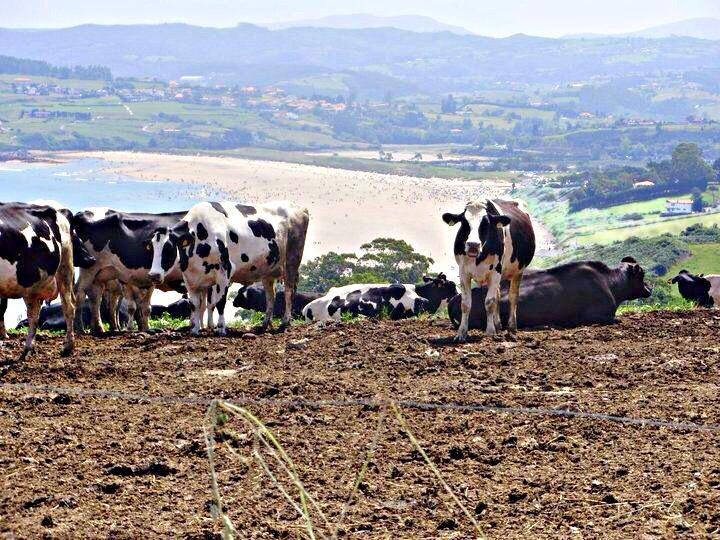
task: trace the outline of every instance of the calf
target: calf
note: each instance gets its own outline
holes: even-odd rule
[[[253,205],[231,202],[204,202],[193,206],[174,226],[157,228],[151,239],[153,255],[152,268],[149,277],[158,283],[165,279],[168,271],[175,267],[177,258],[193,309],[192,318],[192,332],[196,334],[200,331],[202,314],[207,306],[211,313],[217,307],[219,314],[217,333],[222,335],[226,333],[224,311],[229,285],[234,282],[246,285],[262,280],[267,302],[262,329],[267,329],[271,323],[275,293],[275,280],[284,279],[285,310],[282,321],[282,329],[290,323],[295,288],[297,284],[309,219],[308,211],[284,202]]]
[[[23,298],[27,307],[28,319],[28,335],[20,359],[24,359],[33,349],[33,342],[37,330],[40,308],[43,301],[51,300],[60,295],[65,319],[68,327],[62,354],[67,355],[72,353],[74,346],[74,337],[71,323],[75,315],[75,300],[73,292],[73,281],[74,277],[71,226],[66,215],[52,207],[19,203],[0,203],[0,296],[4,300],[8,298]],[[6,301],[0,303],[3,318]]]
[[[444,213],[442,218],[450,226],[461,225],[454,242],[454,251],[460,274],[460,290],[462,297],[462,317],[455,340],[459,342],[466,342],[472,301],[471,284],[473,280],[480,285],[487,285],[488,291],[485,301],[485,307],[488,314],[486,329],[487,335],[494,335],[501,324],[498,306],[499,302],[501,281],[510,280],[509,296],[510,310],[508,329],[517,330],[517,303],[523,273],[532,260],[535,250],[535,236],[530,216],[514,201],[488,200],[484,202],[469,202],[461,214]]]
[[[651,291],[644,280],[645,272],[632,257],[625,257],[617,268],[610,268],[602,262],[594,261],[573,262],[545,270],[527,270],[524,276],[522,288],[519,293],[517,323],[520,328],[551,326],[566,328],[590,324],[609,324],[614,321],[617,308],[622,302],[651,296]],[[487,293],[487,287],[473,288],[473,304],[469,319],[469,328],[485,328],[487,317],[483,302]],[[461,299],[459,295],[450,301],[448,310],[450,318],[456,328],[462,321]],[[509,287],[503,286],[500,304],[501,321],[506,322],[509,318],[510,312],[508,296]]]
[[[350,285],[332,288],[326,295],[308,304],[303,311],[304,318],[309,321],[340,320],[343,313],[348,313],[354,316],[361,315],[374,318],[386,311],[392,320],[397,320],[412,317],[424,312],[434,313],[442,304],[456,295],[456,285],[446,279],[444,273],[435,278],[425,277],[422,285],[379,284]]]
[[[102,332],[100,310],[102,292],[110,281],[119,280],[122,284],[131,286],[127,292],[130,300],[138,306],[139,329],[147,332],[150,309],[150,298],[155,287],[165,290],[185,291],[182,282],[182,274],[174,256],[170,256],[173,262],[167,269],[161,281],[154,281],[149,278],[153,255],[150,239],[153,232],[160,227],[169,227],[177,223],[187,212],[155,214],[122,212],[106,208],[92,208],[77,213],[73,218],[73,226],[77,236],[95,261],[89,267],[81,269],[76,288],[76,294],[82,304],[86,295],[90,298],[92,309],[92,331],[97,334]]]
[[[702,307],[720,307],[720,275],[695,275],[690,273],[686,270],[681,270],[675,277],[667,282],[673,284],[677,283],[680,294],[685,299],[693,302]]]
[[[261,286],[253,285],[248,287],[242,287],[238,292],[233,302],[233,307],[257,311],[264,313],[267,308],[267,300],[265,292]],[[303,309],[306,305],[322,296],[320,293],[306,292],[297,291],[294,296],[292,308],[292,316],[297,317],[302,316]],[[285,311],[285,297],[284,292],[277,291],[273,305],[273,317],[281,317]]]

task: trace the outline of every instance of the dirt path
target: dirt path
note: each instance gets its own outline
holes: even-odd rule
[[[626,315],[618,325],[565,331],[548,330],[521,333],[515,341],[477,339],[466,346],[438,345],[433,338],[453,335],[446,321],[356,322],[325,327],[299,326],[283,335],[194,339],[175,333],[80,339],[76,359],[59,359],[60,338],[41,338],[35,357],[3,373],[0,385],[0,534],[21,537],[148,537],[214,538],[221,529],[211,520],[207,457],[201,429],[209,398],[284,400],[249,406],[276,434],[331,523],[335,523],[376,428],[381,409],[370,406],[304,406],[287,400],[355,400],[387,397],[437,403],[472,403],[493,407],[549,408],[706,425],[720,425],[720,317],[712,311]],[[616,538],[720,534],[720,431],[630,425],[597,419],[479,411],[404,409],[407,423],[451,487],[490,538],[567,537]],[[474,535],[469,520],[458,512],[397,423],[388,416],[366,476],[343,524],[343,538],[469,538]],[[294,538],[305,530],[301,519],[250,457],[254,438],[238,419],[229,419],[216,446],[219,483],[227,512],[243,538]],[[4,386],[22,383],[193,398],[187,403],[149,403],[138,400],[90,397]],[[0,347],[2,357],[16,355],[22,345],[17,337]],[[307,342],[294,348],[290,343],[307,338]],[[242,460],[231,456],[229,447],[240,453]]]

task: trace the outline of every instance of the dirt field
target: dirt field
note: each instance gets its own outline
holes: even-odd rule
[[[402,409],[409,426],[454,492],[490,538],[607,538],[706,537],[720,533],[720,317],[715,311],[626,314],[618,325],[565,331],[543,330],[492,340],[479,338],[464,346],[438,344],[432,339],[453,334],[446,321],[352,322],[325,327],[299,326],[283,335],[193,339],[177,333],[80,339],[75,359],[59,359],[60,338],[41,338],[36,356],[3,372],[0,382],[0,534],[10,537],[215,538],[221,529],[210,515],[211,495],[203,430],[205,403],[149,403],[136,399],[91,397],[21,388],[20,383],[118,391],[154,396],[283,400],[247,407],[271,428],[294,462],[299,476],[334,525],[376,431],[383,407],[295,405],[291,400],[349,400],[383,398],[507,407],[550,408],[697,424],[717,429],[695,429],[626,424],[594,418],[480,411]],[[372,459],[341,529],[340,538],[473,538],[472,523],[456,507],[389,412]],[[224,506],[242,538],[299,538],[305,534],[304,522],[251,457],[254,437],[241,420],[230,417],[217,433],[216,462]],[[0,347],[2,357],[12,357],[20,351],[19,337]],[[294,493],[280,467],[267,458],[279,480]],[[332,530],[314,513],[317,537]]]

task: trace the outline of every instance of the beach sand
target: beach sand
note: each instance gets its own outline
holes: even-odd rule
[[[441,220],[442,212],[459,212],[468,200],[508,195],[509,184],[501,180],[474,181],[433,178],[420,178],[356,171],[282,162],[253,160],[230,157],[190,156],[127,152],[92,152],[88,153],[67,153],[66,157],[91,157],[107,161],[106,170],[142,180],[159,181],[173,181],[206,186],[221,190],[229,199],[256,203],[274,200],[287,200],[309,208],[311,218],[305,252],[305,261],[330,251],[357,252],[361,244],[379,237],[391,237],[406,240],[419,252],[432,257],[435,261],[433,269],[450,273],[456,270],[452,247],[455,232]],[[547,243],[551,238],[542,238],[539,243]]]

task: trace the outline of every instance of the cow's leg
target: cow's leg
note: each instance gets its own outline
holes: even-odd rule
[[[455,340],[457,342],[464,342],[467,340],[470,314],[472,305],[472,278],[470,274],[462,274],[460,280],[461,306],[462,315],[461,320]]]
[[[112,281],[107,284],[105,294],[106,302],[109,313],[109,320],[110,330],[117,333],[121,328],[119,317],[119,307],[123,292],[122,291],[122,286],[116,281]]]
[[[229,279],[224,283],[220,283],[220,287],[221,293],[217,293],[215,296],[217,310],[219,315],[218,322],[218,326],[216,331],[217,335],[226,336],[226,323],[224,313],[226,305],[228,289],[229,289]]]
[[[5,325],[5,313],[7,309],[8,299],[4,297],[0,298],[0,339],[7,339],[8,336]]]
[[[274,309],[275,287],[275,280],[272,278],[264,278],[262,281],[266,296],[266,308],[261,330],[265,331],[272,328],[272,317]]]
[[[501,277],[499,273],[495,272],[491,272],[487,284],[488,288],[485,303],[487,323],[486,332],[487,336],[492,336],[496,335],[496,319],[498,314],[495,312],[499,310],[498,297],[498,291],[501,281]]]
[[[285,282],[285,287],[283,292],[285,305],[281,324],[280,329],[283,330],[287,328],[290,324],[292,317],[292,310],[295,292],[295,284],[290,284],[287,278]]]
[[[28,326],[28,331],[24,349],[19,358],[20,361],[24,360],[34,349],[34,339],[37,329],[42,301],[42,299],[33,296],[24,298],[27,310]]]
[[[207,312],[207,328],[211,330],[215,328],[214,315],[214,307],[218,300],[217,295],[213,290],[212,286],[208,287],[207,300],[208,305]]]
[[[75,285],[75,296],[76,302],[75,323],[74,323],[76,332],[83,333],[85,329],[82,317],[83,309],[86,300],[86,296],[89,289],[91,287],[97,273],[91,269],[81,269],[79,275],[78,281]]]
[[[508,329],[513,332],[517,331],[517,306],[519,299],[519,294],[522,277],[522,272],[519,272],[512,277],[509,290],[509,310]]]
[[[75,318],[76,307],[73,280],[74,275],[71,256],[66,264],[60,270],[57,275],[57,281],[61,304],[66,325],[66,333],[64,346],[61,352],[61,356],[69,356],[73,353],[75,344],[73,322]]]
[[[205,288],[200,291],[192,290],[188,288],[188,297],[192,305],[192,311],[190,319],[191,321],[191,330],[192,334],[196,335],[200,334],[202,318],[204,313],[203,305],[207,295]]]
[[[128,318],[126,328],[127,330],[131,330],[135,327],[139,327],[139,324],[137,324],[136,319],[137,304],[136,299],[134,292],[128,289],[128,294],[125,295],[126,306]]]
[[[146,288],[139,288],[137,294],[137,312],[139,315],[138,328],[140,332],[147,332],[149,329],[149,322],[151,310],[151,298],[155,288],[151,286]]]
[[[103,334],[103,330],[101,320],[101,307],[103,286],[98,284],[92,284],[87,291],[87,296],[90,301],[91,321],[91,330],[92,334],[97,336]]]
[[[495,304],[497,307],[494,313],[494,320],[495,326],[498,331],[502,329],[502,324],[500,310],[501,288],[502,287],[498,286],[496,294],[496,300]]]

